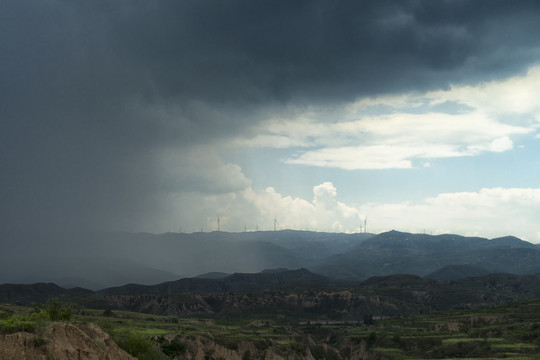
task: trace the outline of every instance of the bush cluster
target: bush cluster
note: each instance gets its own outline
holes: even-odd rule
[[[35,323],[31,321],[25,319],[25,317],[17,316],[13,316],[6,319],[0,320],[0,333],[6,334],[20,332],[34,332],[35,327]]]
[[[174,339],[168,344],[161,345],[161,351],[166,355],[172,358],[176,356],[183,355],[186,351],[186,344],[182,343],[175,339]]]
[[[33,311],[29,313],[25,313],[13,314],[3,311],[0,312],[0,333],[33,332],[39,327],[48,321],[68,321],[71,319],[74,309],[74,305],[68,302],[64,302],[58,298],[53,298],[43,305],[34,305]]]
[[[165,340],[163,337],[158,338],[158,343],[161,344],[161,349],[157,343],[149,339],[148,337],[128,331],[117,331],[109,319],[98,319],[95,322],[102,330],[109,334],[117,345],[122,349],[140,360],[161,360],[184,354],[186,345],[175,340],[168,344],[164,344]]]
[[[75,305],[69,302],[63,301],[56,297],[49,300],[43,305],[34,305],[34,313],[37,316],[41,316],[48,319],[52,321],[69,321],[74,313]]]

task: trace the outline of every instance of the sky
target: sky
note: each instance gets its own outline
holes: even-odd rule
[[[280,229],[346,232],[398,230],[436,234],[451,233],[489,237],[513,235],[532,242],[540,243],[540,33],[540,2],[520,0],[296,1],[231,0],[227,1],[129,1],[5,0],[0,2],[0,230],[4,234],[41,231],[103,230],[163,233],[218,230],[227,231],[272,230],[275,224]]]

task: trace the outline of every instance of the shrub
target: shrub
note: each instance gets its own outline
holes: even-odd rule
[[[364,314],[363,318],[363,322],[366,326],[370,326],[374,324],[373,314]]]
[[[260,339],[262,340],[257,340],[254,342],[254,346],[260,351],[263,351],[267,349],[272,345],[271,341],[264,339]]]
[[[160,351],[158,349],[151,340],[144,336],[132,333],[124,333],[114,338],[117,345],[131,355],[141,360],[160,360],[165,358],[165,355]]]
[[[112,310],[108,309],[107,309],[103,311],[103,316],[108,317],[115,317],[116,315]]]
[[[4,311],[0,311],[0,320],[7,320],[11,315]]]
[[[38,336],[34,338],[34,346],[37,347],[45,345],[48,343],[49,343],[49,339],[46,338],[41,336]]]
[[[306,350],[307,350],[305,346],[301,344],[296,342],[293,342],[289,345],[291,349],[292,350],[297,354],[304,356],[306,355]]]
[[[8,333],[25,332],[34,332],[34,323],[17,317],[12,317],[6,320],[0,320],[0,333],[4,333],[4,334]]]
[[[43,323],[50,320],[50,318],[48,314],[44,311],[37,312],[33,311],[29,316],[29,320],[34,322]]]
[[[99,326],[102,330],[112,336],[114,336],[114,328],[111,322],[107,319],[97,319],[96,321],[95,319],[95,324]]]
[[[161,348],[162,352],[166,355],[172,358],[173,357],[184,354],[186,350],[186,344],[182,343],[175,339],[174,339],[168,344],[162,345]]]
[[[375,345],[377,341],[377,335],[375,332],[371,332],[368,337],[367,340],[366,346],[367,350],[371,350]]]
[[[325,357],[325,351],[323,347],[324,346],[318,345],[314,345],[316,346],[312,346],[310,350],[312,355],[315,359],[324,359]]]
[[[45,310],[49,316],[50,320],[55,321],[69,321],[71,318],[73,313],[74,305],[70,303],[66,302],[62,302],[59,298],[53,298],[48,301],[45,305]]]
[[[52,321],[69,321],[71,318],[74,311],[75,305],[71,303],[63,301],[56,297],[49,300],[42,306],[38,305],[34,305],[34,311],[32,315],[35,320],[48,319]]]

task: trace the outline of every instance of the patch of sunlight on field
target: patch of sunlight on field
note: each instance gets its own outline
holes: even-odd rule
[[[505,340],[502,338],[466,338],[462,337],[460,338],[454,338],[444,339],[442,343],[445,344],[453,344],[463,342],[485,342],[483,341],[492,342],[501,342]]]
[[[491,346],[495,348],[500,348],[504,349],[508,348],[509,349],[535,349],[539,347],[539,346],[535,344],[521,343],[515,343],[511,344],[495,344]]]

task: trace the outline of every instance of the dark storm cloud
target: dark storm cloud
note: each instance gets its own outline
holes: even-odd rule
[[[505,76],[523,70],[538,58],[540,6],[536,1],[242,1],[37,1],[3,1],[0,6],[0,157],[1,165],[0,214],[4,228],[46,227],[120,226],[160,210],[160,193],[165,182],[168,189],[175,179],[164,179],[155,157],[163,148],[176,149],[195,144],[204,144],[240,131],[262,117],[266,111],[279,111],[280,105],[341,102],[372,94],[445,87],[450,83]]]
[[[528,64],[530,47],[538,44],[536,37],[539,6],[536,2],[468,1],[379,1],[375,2],[359,1],[340,2],[316,1],[275,2],[271,1],[232,1],[228,2],[172,2],[134,10],[129,16],[115,23],[115,45],[128,59],[135,59],[134,67],[146,72],[158,85],[162,95],[175,94],[184,98],[195,98],[213,101],[255,101],[303,99],[344,99],[375,92],[398,91],[404,87],[430,87],[433,81],[439,86],[450,81],[463,81],[471,76],[481,77],[486,73],[505,70],[513,63],[513,70]]]

